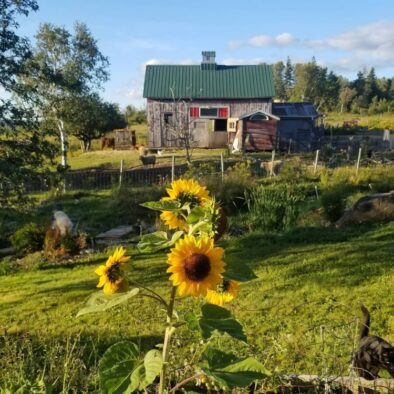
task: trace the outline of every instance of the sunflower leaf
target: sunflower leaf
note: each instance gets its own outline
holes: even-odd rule
[[[227,334],[237,339],[247,342],[247,339],[243,331],[243,329],[240,323],[232,317],[231,313],[227,309],[211,304],[206,304],[201,307],[202,312],[202,316],[199,320],[199,324],[202,336],[205,340],[211,337],[215,331],[217,331],[222,334]]]
[[[204,352],[203,357],[207,364],[201,366],[204,373],[221,385],[223,389],[232,389],[236,387],[245,387],[249,385],[254,381],[269,376],[270,372],[264,368],[262,364],[255,359],[251,357],[241,359],[230,353],[226,353],[211,347]]]
[[[102,312],[120,304],[125,302],[139,293],[139,288],[134,288],[128,292],[122,293],[117,293],[110,295],[106,295],[101,291],[96,292],[92,294],[86,303],[86,306],[78,312],[77,317],[87,314],[92,313]]]
[[[143,363],[137,368],[133,371],[130,377],[131,383],[128,389],[132,392],[143,389],[152,383],[159,374],[162,367],[162,356],[160,351],[152,349],[145,355]]]
[[[160,250],[168,248],[175,244],[178,239],[183,235],[183,231],[178,231],[174,233],[170,239],[168,239],[168,234],[163,231],[159,231],[154,233],[144,235],[141,239],[137,246],[141,253],[154,253]]]
[[[200,206],[196,206],[198,207],[193,208],[189,214],[188,213],[187,220],[186,220],[188,224],[193,224],[198,222],[204,219],[208,216],[209,213],[208,210]]]
[[[104,394],[118,394],[131,393],[130,386],[134,386],[131,380],[132,373],[143,365],[137,345],[131,342],[123,341],[113,345],[107,349],[99,363],[100,392]]]
[[[230,279],[235,280],[240,282],[244,282],[252,280],[257,278],[257,277],[251,268],[245,263],[240,264],[239,261],[233,261],[226,260],[226,271],[224,274],[225,279]]]
[[[103,394],[118,394],[131,393],[138,390],[142,390],[152,383],[156,377],[160,372],[162,365],[162,359],[161,352],[157,350],[149,350],[143,359],[136,344],[128,341],[122,341],[111,346],[104,354],[99,364],[100,389]]]
[[[159,211],[177,211],[181,209],[181,203],[175,200],[166,200],[164,201],[155,201],[147,202],[140,204],[142,206],[149,209]]]

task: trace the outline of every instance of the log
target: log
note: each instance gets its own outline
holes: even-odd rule
[[[293,388],[297,390],[296,392],[302,392],[303,389],[306,392],[312,388],[316,390],[323,392],[325,388],[330,387],[333,393],[338,392],[345,393],[343,392],[356,393],[375,393],[394,394],[394,379],[385,379],[381,378],[373,380],[369,380],[356,376],[340,376],[326,377],[324,378],[317,375],[304,375],[295,375],[285,376],[283,380],[289,382],[281,387]],[[336,386],[340,391],[334,391]]]
[[[371,195],[362,197],[348,210],[344,214],[336,223],[337,228],[347,224],[356,224],[366,222],[370,222],[389,221],[394,220],[394,191]]]

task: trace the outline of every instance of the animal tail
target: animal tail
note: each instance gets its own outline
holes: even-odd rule
[[[370,314],[368,310],[365,306],[366,305],[361,304],[361,310],[363,314],[364,317],[360,332],[360,340],[365,337],[369,335],[370,319]]]

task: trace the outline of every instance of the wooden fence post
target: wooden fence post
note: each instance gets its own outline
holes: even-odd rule
[[[314,174],[316,173],[318,162],[319,154],[319,150],[316,150],[316,154],[314,164]]]
[[[221,153],[221,172],[222,182],[224,178],[224,162],[223,153]]]
[[[356,175],[358,175],[360,164],[362,150],[361,146],[359,149],[357,161],[356,166]]]
[[[124,161],[123,158],[120,162],[120,166],[119,179],[119,189],[122,185],[123,171],[124,164]]]
[[[272,153],[271,165],[270,172],[270,176],[271,178],[274,174],[274,164],[275,154],[275,150],[273,150]]]
[[[172,155],[171,173],[171,182],[174,182],[175,178],[175,155]]]
[[[290,137],[288,149],[288,154],[291,154],[291,150],[292,140]]]

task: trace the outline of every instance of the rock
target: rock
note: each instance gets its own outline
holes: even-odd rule
[[[99,245],[116,245],[121,243],[122,242],[122,238],[128,235],[134,231],[134,230],[133,226],[120,226],[118,227],[110,230],[100,234],[95,237],[96,244]]]
[[[353,207],[346,211],[342,217],[335,223],[337,227],[340,227],[347,224],[353,224],[367,222],[389,221],[394,220],[394,191],[390,191],[392,192],[371,195],[360,198],[353,206]]]

